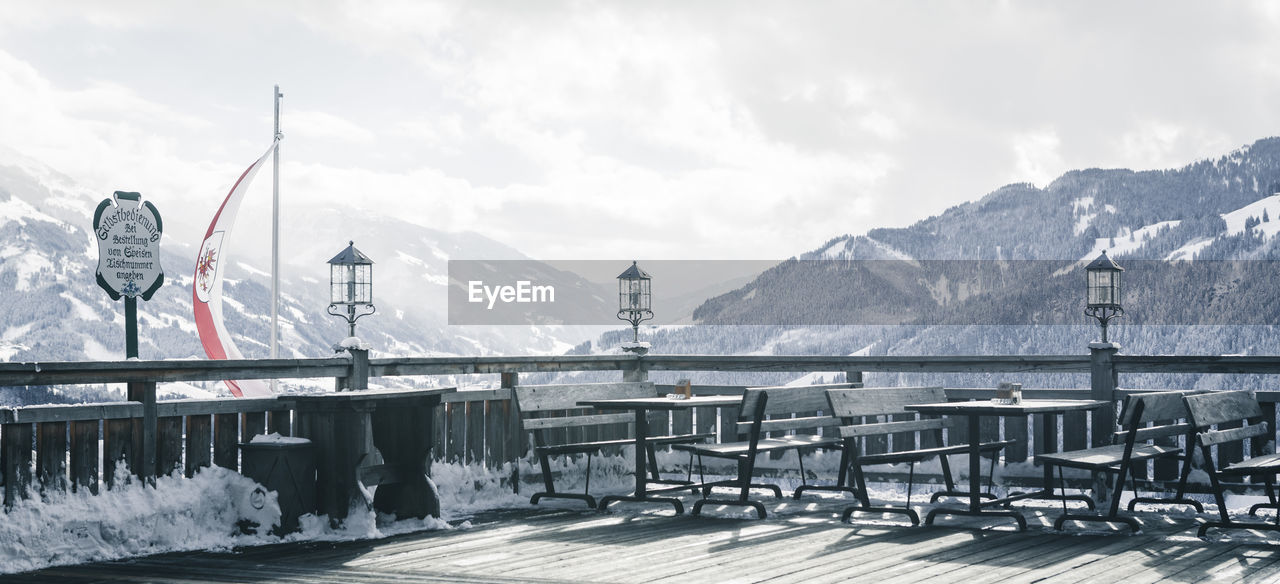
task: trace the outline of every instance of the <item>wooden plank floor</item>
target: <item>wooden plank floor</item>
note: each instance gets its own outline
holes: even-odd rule
[[[1126,527],[1107,532],[1094,524],[1070,527],[1062,534],[1051,529],[1056,507],[1024,507],[1031,527],[1019,534],[1009,519],[948,518],[931,527],[910,528],[897,519],[858,516],[852,525],[837,520],[843,501],[820,499],[805,502],[779,501],[768,520],[754,520],[736,511],[710,510],[705,517],[673,516],[669,507],[621,504],[603,515],[563,501],[527,509],[492,512],[473,518],[471,528],[402,535],[374,541],[270,545],[224,553],[173,553],[120,562],[58,568],[12,576],[3,580],[42,582],[241,582],[245,583],[486,582],[805,582],[945,583],[1026,582],[1280,582],[1280,534],[1212,531],[1208,542],[1196,538],[1192,517],[1141,513],[1142,533],[1130,536]]]

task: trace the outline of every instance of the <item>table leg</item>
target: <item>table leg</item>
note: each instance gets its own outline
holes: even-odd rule
[[[1003,516],[1013,518],[1017,523],[1019,531],[1026,531],[1026,519],[1020,512],[1010,509],[998,509],[984,510],[981,499],[981,455],[980,415],[974,414],[968,414],[968,419],[970,502],[968,509],[951,509],[936,507],[927,514],[925,524],[931,526],[937,515],[992,516]]]
[[[428,463],[431,451],[433,410],[441,400],[436,397],[403,402],[393,401],[380,405],[372,412],[374,445],[382,456],[389,473],[389,482],[378,485],[374,495],[373,507],[381,513],[395,514],[399,519],[410,518],[440,517],[438,490],[428,475]]]
[[[604,511],[610,503],[617,501],[642,502],[658,502],[669,503],[673,505],[678,515],[684,512],[683,504],[679,499],[663,497],[650,497],[648,493],[647,444],[648,425],[647,420],[647,409],[635,409],[635,492],[630,496],[609,495],[601,498],[597,507],[599,511]]]

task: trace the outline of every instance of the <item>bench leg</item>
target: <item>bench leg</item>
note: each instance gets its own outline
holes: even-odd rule
[[[1276,521],[1280,524],[1280,504],[1277,503],[1277,500],[1272,478],[1269,474],[1265,480],[1266,491],[1270,503],[1259,503],[1254,505],[1250,508],[1249,515],[1255,517],[1257,516],[1256,512],[1261,509],[1266,508],[1277,509]]]
[[[910,465],[908,484],[907,501],[905,508],[889,507],[873,507],[865,500],[861,505],[857,505],[846,507],[842,513],[842,522],[849,522],[853,514],[860,512],[887,514],[893,513],[906,515],[911,521],[912,526],[918,526],[920,522],[919,515],[910,507],[911,495],[913,489],[914,475],[914,460]]]
[[[1250,522],[1239,522],[1230,520],[1220,506],[1221,515],[1225,518],[1221,521],[1210,521],[1201,524],[1197,532],[1197,537],[1204,538],[1208,530],[1212,528],[1231,529],[1244,529],[1274,531],[1280,531],[1280,504],[1277,500],[1274,485],[1274,478],[1268,474],[1266,480],[1266,490],[1271,503],[1260,503],[1252,506],[1249,512],[1250,516],[1256,516],[1256,510],[1263,508],[1270,508],[1277,509],[1277,514],[1274,523]],[[1211,473],[1211,477],[1216,478],[1216,473]]]
[[[700,516],[702,508],[705,504],[710,504],[730,506],[748,506],[754,508],[759,519],[765,519],[767,515],[765,508],[760,502],[725,499],[715,499],[703,498],[695,502],[691,514],[694,516]]]
[[[799,500],[806,491],[816,491],[845,492],[857,496],[858,493],[855,487],[846,486],[846,476],[848,472],[849,460],[849,449],[846,447],[841,449],[841,453],[840,470],[835,484],[831,485],[815,485],[803,484],[797,487],[793,492],[792,499]],[[802,456],[800,466],[801,467],[802,483],[804,475]]]
[[[763,488],[771,490],[777,498],[781,498],[781,489],[775,485],[767,484],[756,484],[750,482],[754,471],[754,458],[750,456],[745,456],[737,460],[737,478],[732,481],[704,486],[704,497],[695,502],[692,515],[699,516],[703,507],[708,504],[752,507],[756,511],[758,518],[763,519],[767,516],[764,506],[759,502],[749,500],[749,491],[754,488]],[[715,499],[709,497],[713,486],[734,487],[738,489],[739,493],[737,499]]]
[[[1280,532],[1280,526],[1274,523],[1254,522],[1240,522],[1230,520],[1226,521],[1207,521],[1202,523],[1198,529],[1196,537],[1205,538],[1208,530],[1212,528],[1229,529],[1244,529],[1266,531],[1275,531]]]
[[[871,513],[890,514],[890,513],[906,515],[911,521],[911,526],[918,526],[920,522],[920,518],[914,510],[909,508],[858,506],[849,506],[844,509],[842,513],[842,522],[850,522],[851,518],[854,513]]]
[[[557,498],[579,500],[586,502],[589,507],[594,509],[598,508],[597,503],[595,498],[585,492],[581,494],[573,493],[560,493],[556,492],[552,476],[549,460],[549,456],[545,454],[539,454],[539,461],[542,469],[545,491],[533,494],[530,499],[530,503],[536,505],[541,499],[548,498]],[[587,483],[588,487],[590,475],[589,469],[590,465],[590,457],[588,457],[588,466]]]
[[[1198,501],[1185,497],[1187,483],[1191,469],[1192,455],[1193,450],[1189,450],[1177,457],[1183,461],[1180,478],[1174,498],[1149,498],[1137,497],[1135,492],[1135,498],[1130,502],[1128,510],[1132,512],[1138,503],[1145,503],[1169,505],[1177,504],[1188,505],[1196,509],[1197,513],[1203,513],[1204,509],[1202,504]],[[1188,444],[1194,444],[1194,437],[1189,438]]]
[[[1183,467],[1178,487],[1174,497],[1170,498],[1152,497],[1142,497],[1137,495],[1136,484],[1134,488],[1135,497],[1129,502],[1127,510],[1133,512],[1138,504],[1173,505],[1185,505],[1193,507],[1199,514],[1204,512],[1203,505],[1198,501],[1185,497],[1185,487],[1190,471],[1190,456],[1186,456],[1186,462]],[[1255,504],[1255,509],[1251,509],[1250,513],[1252,516],[1254,511],[1259,506]]]
[[[1114,479],[1115,483],[1112,494],[1108,512],[1104,514],[1087,514],[1071,513],[1066,506],[1066,485],[1062,473],[1062,466],[1058,464],[1059,476],[1059,481],[1062,485],[1063,491],[1062,499],[1063,503],[1063,513],[1054,521],[1054,530],[1061,531],[1068,520],[1083,522],[1106,523],[1123,523],[1129,527],[1134,534],[1138,533],[1141,527],[1137,520],[1131,517],[1123,517],[1119,515],[1119,504],[1123,491],[1125,478],[1128,477],[1135,495],[1137,494],[1136,481],[1130,474],[1130,462],[1127,460],[1122,462]]]

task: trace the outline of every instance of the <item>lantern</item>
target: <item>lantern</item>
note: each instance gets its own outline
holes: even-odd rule
[[[1124,315],[1121,303],[1121,282],[1123,269],[1103,252],[1101,256],[1086,266],[1087,285],[1085,314],[1099,320],[1102,331],[1102,342],[1108,342],[1107,329],[1109,320]]]
[[[372,289],[372,260],[354,247],[353,242],[349,242],[349,246],[328,261],[330,268],[330,304],[328,308],[328,314],[345,318],[349,326],[349,336],[355,336],[355,321],[359,318],[376,312],[376,308],[373,304]]]
[[[616,317],[633,325],[633,342],[638,343],[638,324],[654,317],[651,307],[651,275],[638,267],[634,260],[632,266],[617,277],[619,285],[619,309]]]

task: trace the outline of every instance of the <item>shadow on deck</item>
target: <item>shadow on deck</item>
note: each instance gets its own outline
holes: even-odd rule
[[[533,508],[491,512],[472,518],[470,528],[402,535],[379,540],[282,544],[243,549],[228,553],[200,552],[166,554],[127,561],[58,568],[15,576],[25,582],[183,581],[188,582],[682,582],[966,582],[1239,582],[1280,582],[1280,538],[1251,532],[1211,532],[1208,542],[1195,537],[1193,516],[1138,513],[1143,532],[1130,536],[1127,529],[1103,530],[1097,525],[1071,525],[1062,533],[1053,532],[1052,522],[1060,507],[1025,506],[1030,528],[1020,534],[1009,519],[948,518],[931,527],[912,528],[894,519],[864,516],[847,525],[837,520],[845,502],[827,497],[798,502],[778,501],[765,521],[750,519],[735,510],[708,509],[705,517],[673,516],[669,506],[619,504],[603,515],[561,501]]]

